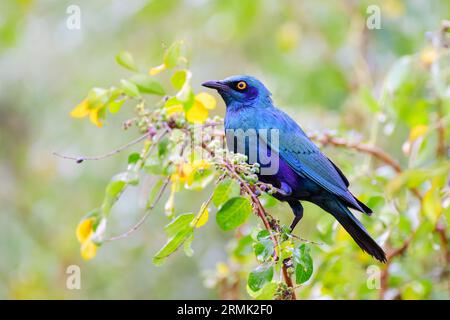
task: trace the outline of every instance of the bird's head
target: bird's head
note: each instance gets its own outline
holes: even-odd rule
[[[270,101],[271,92],[257,79],[251,76],[241,75],[229,77],[223,80],[215,80],[202,83],[203,86],[217,90],[224,100],[228,107],[231,103],[250,104],[260,101]]]

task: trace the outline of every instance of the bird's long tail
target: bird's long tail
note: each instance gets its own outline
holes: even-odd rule
[[[369,234],[365,228],[361,223],[351,212],[344,204],[337,199],[333,199],[320,204],[322,208],[332,214],[344,228],[351,236],[361,249],[369,254],[381,262],[385,262],[387,261],[385,252],[383,250]]]

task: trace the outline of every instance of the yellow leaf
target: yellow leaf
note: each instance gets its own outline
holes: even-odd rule
[[[196,100],[191,108],[187,111],[186,116],[186,118],[189,122],[197,124],[201,124],[205,122],[205,121],[208,117],[208,111],[204,106],[204,105]]]
[[[89,260],[95,257],[96,255],[97,249],[97,245],[90,240],[83,242],[80,249],[80,252],[83,259],[88,260]]]
[[[102,124],[99,119],[99,114],[100,108],[92,110],[91,111],[89,115],[90,121],[98,127],[102,127]]]
[[[175,104],[177,105],[173,105],[165,107],[166,112],[169,116],[174,114],[177,113],[183,113],[184,111],[183,105],[181,104]]]
[[[154,67],[152,67],[149,71],[149,75],[153,76],[158,74],[166,69],[166,65],[165,64],[161,64],[161,65]]]
[[[428,129],[428,126],[424,125],[417,125],[411,129],[409,136],[409,141],[412,142],[423,136],[427,133]]]
[[[210,110],[215,108],[217,103],[216,104],[216,99],[210,94],[205,92],[201,92],[195,96],[195,100],[203,105],[205,108]]]
[[[196,221],[195,226],[195,228],[199,228],[206,224],[209,218],[209,211],[207,207],[206,208],[205,203],[203,203],[201,207],[200,211],[194,221]]]
[[[86,242],[89,239],[93,233],[94,218],[87,218],[89,219],[82,220],[78,225],[76,231],[76,236],[79,242],[82,243]]]
[[[70,116],[76,118],[81,118],[86,116],[89,115],[90,110],[89,109],[89,104],[87,99],[85,99],[80,103],[71,111]]]

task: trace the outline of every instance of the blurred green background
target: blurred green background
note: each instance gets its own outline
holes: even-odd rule
[[[126,167],[126,153],[98,162],[87,162],[80,165],[52,156],[53,151],[75,154],[102,154],[133,139],[137,132],[121,130],[121,125],[131,110],[109,118],[107,126],[101,129],[69,117],[69,112],[93,86],[110,86],[127,73],[113,61],[120,50],[129,50],[143,69],[160,64],[164,46],[181,39],[188,43],[194,88],[199,91],[201,82],[237,74],[252,74],[263,80],[273,93],[275,102],[293,116],[308,131],[334,129],[365,138],[370,137],[374,115],[364,105],[360,93],[365,87],[376,94],[392,64],[401,56],[420,52],[427,44],[426,31],[439,29],[441,20],[450,18],[450,1],[298,1],[240,0],[218,1],[198,0],[74,1],[2,0],[0,7],[0,298],[14,299],[61,298],[123,298],[150,299],[179,298],[190,299],[219,298],[217,291],[207,287],[206,270],[215,270],[216,264],[227,259],[227,242],[233,235],[219,230],[214,222],[202,229],[193,244],[194,259],[177,252],[162,268],[153,266],[150,259],[166,240],[161,227],[168,222],[160,207],[156,208],[143,228],[127,239],[104,245],[95,259],[87,262],[81,259],[74,229],[82,216],[101,202],[105,186],[112,175]],[[128,190],[113,211],[109,233],[116,234],[128,229],[142,214],[144,186]],[[366,157],[340,149],[326,148],[327,152],[349,176],[352,182],[364,175],[368,162]],[[408,126],[395,122],[395,134],[391,136],[386,123],[377,142],[390,154],[403,160],[401,146],[408,134]],[[351,294],[347,283],[336,281],[332,291],[309,289],[308,298],[376,298],[378,293]],[[317,240],[314,234],[317,222],[325,214],[315,207],[307,206],[305,218],[297,233],[312,240]],[[175,204],[178,212],[197,210],[207,194],[184,192]],[[80,265],[82,274],[82,290],[67,290],[66,285],[66,268],[71,264]],[[366,29],[367,5],[376,4],[381,8],[381,30]],[[81,30],[69,30],[66,25],[68,5],[77,4],[81,10]],[[439,284],[429,290],[428,279],[419,298],[448,298],[448,286]],[[365,284],[365,270],[356,259],[347,261],[348,268]],[[287,223],[292,215],[285,205],[279,205],[270,211]],[[224,115],[224,105],[221,101],[214,114]],[[417,279],[409,278],[398,282],[400,288]],[[362,184],[354,184],[355,194],[361,193]],[[372,219],[365,218],[364,223],[378,219],[376,212]]]

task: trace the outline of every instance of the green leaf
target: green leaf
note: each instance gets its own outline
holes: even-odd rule
[[[94,109],[99,108],[100,108],[105,105],[108,101],[108,90],[107,90],[103,88],[94,87],[88,92],[87,99],[89,103],[90,108]]]
[[[247,285],[250,289],[255,292],[258,291],[263,288],[264,285],[272,280],[274,272],[273,266],[271,265],[260,265],[253,271],[249,273]]]
[[[167,108],[171,106],[182,104],[183,104],[183,102],[179,100],[174,96],[170,98],[165,102],[164,107]]]
[[[295,271],[296,281],[297,284],[301,284],[307,281],[311,276],[313,272],[313,261],[309,253],[310,249],[305,244],[301,244],[298,248],[294,249],[293,258],[294,267]]]
[[[183,243],[193,235],[193,228],[191,227],[183,230],[179,232],[170,238],[163,247],[156,254],[153,258],[153,263],[158,266],[164,263],[165,259],[178,249]]]
[[[170,141],[168,137],[164,137],[158,144],[158,153],[159,157],[162,157],[166,155],[168,151],[168,146]]]
[[[257,237],[257,241],[254,245],[254,252],[258,261],[263,262],[268,260],[272,255],[274,251],[274,245],[272,241],[270,236],[270,232],[266,230],[263,230],[258,233]]]
[[[141,158],[140,154],[137,152],[133,153],[128,156],[128,164],[136,164]]]
[[[126,51],[123,51],[116,55],[116,60],[118,64],[128,69],[133,71],[137,71],[138,69],[131,54],[130,53]]]
[[[247,235],[240,238],[239,239],[237,244],[234,250],[233,251],[233,255],[236,259],[240,259],[248,257],[252,252],[252,249],[253,239],[251,235]]]
[[[185,241],[183,247],[184,253],[185,251],[186,256],[191,257],[193,256],[194,252],[192,248],[192,243],[194,238],[194,234],[192,233]]]
[[[168,68],[172,68],[178,65],[182,57],[181,54],[183,42],[182,41],[178,41],[174,43],[165,51],[164,58],[164,65]]]
[[[179,248],[181,245],[185,244],[184,251],[188,256],[192,254],[192,250],[190,247],[193,237],[194,228],[190,225],[195,216],[193,213],[186,213],[178,216],[165,227],[165,230],[169,237],[168,241],[166,243],[156,254],[153,258],[153,263],[156,265],[160,265],[164,262],[166,258]]]
[[[194,190],[198,191],[202,190],[210,183],[214,180],[215,176],[214,174],[215,172],[213,168],[209,168],[207,169],[198,169],[194,172],[192,174],[192,178],[185,184],[185,188],[189,190]]]
[[[154,78],[150,76],[141,74],[131,76],[130,81],[132,82],[136,85],[140,92],[144,93],[160,95],[164,95],[165,91],[161,84]]]
[[[140,96],[139,90],[137,86],[132,82],[126,79],[122,79],[121,82],[122,88],[125,94],[126,94],[131,97],[133,97],[135,98]]]
[[[164,228],[166,232],[169,236],[172,236],[182,231],[187,228],[191,228],[190,224],[193,220],[195,216],[195,214],[191,213],[184,213],[186,214],[181,214],[178,216],[172,221],[167,225]]]
[[[189,80],[191,77],[191,73],[187,70],[179,70],[175,72],[171,78],[171,82],[173,86],[176,90],[180,90],[185,84],[187,80]]]
[[[255,299],[258,300],[271,300],[273,299],[278,288],[278,283],[273,282],[269,282],[264,285],[262,289],[256,297]]]
[[[225,231],[234,229],[244,223],[250,215],[252,211],[252,206],[248,198],[242,197],[241,196],[232,198],[225,203],[220,209],[217,213],[216,217],[216,221],[221,229]]]
[[[224,203],[231,198],[239,196],[240,190],[240,186],[238,182],[232,179],[227,178],[222,181],[216,186],[212,199],[213,204],[218,208]]]
[[[118,197],[125,187],[127,183],[127,173],[123,173],[115,176],[107,186],[105,192],[105,196],[101,207],[103,215],[106,216],[109,214],[111,208],[116,201]]]
[[[124,99],[120,99],[122,100],[118,100],[110,101],[107,105],[109,110],[111,114],[114,114],[118,112],[119,111],[126,100]]]

